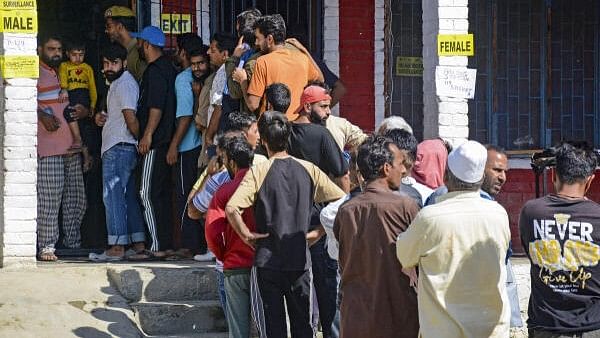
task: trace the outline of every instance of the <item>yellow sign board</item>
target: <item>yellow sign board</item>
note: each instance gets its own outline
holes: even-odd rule
[[[423,58],[419,57],[413,57],[397,56],[396,61],[396,76],[408,76],[419,77],[423,75]]]
[[[167,13],[163,13],[161,16],[161,29],[164,33],[171,34],[175,34],[192,33],[192,27],[191,14]]]
[[[438,56],[474,56],[474,39],[473,34],[464,34],[462,35],[438,35]]]
[[[0,70],[3,78],[39,78],[39,60],[38,56],[21,56],[5,55],[0,58]]]
[[[0,11],[0,32],[21,33],[36,33],[38,30],[38,23],[37,12],[34,10],[11,10],[9,11]]]
[[[34,0],[0,0],[0,10],[36,10],[36,1]]]

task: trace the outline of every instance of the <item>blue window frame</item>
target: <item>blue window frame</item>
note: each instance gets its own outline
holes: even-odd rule
[[[469,2],[469,22],[476,39],[476,55],[469,60],[469,66],[478,70],[476,98],[469,101],[469,117],[470,137],[483,142],[497,144],[511,150],[549,147],[561,140],[584,140],[598,147],[600,140],[600,2],[592,0],[569,1],[565,0],[483,0]]]

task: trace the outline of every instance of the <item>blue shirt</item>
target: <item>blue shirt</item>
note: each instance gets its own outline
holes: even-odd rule
[[[177,103],[176,118],[191,116],[193,116],[194,97],[192,87],[193,78],[191,68],[189,67],[177,75],[175,82],[175,88]],[[178,152],[185,152],[196,148],[201,145],[202,141],[200,132],[196,128],[195,123],[192,121],[178,148]]]

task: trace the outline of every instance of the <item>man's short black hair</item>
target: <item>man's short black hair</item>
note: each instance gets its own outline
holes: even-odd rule
[[[587,143],[576,143],[564,142],[555,147],[556,161],[556,172],[558,177],[562,183],[571,184],[584,181],[585,179],[594,174],[596,167],[598,164],[598,156]]]
[[[191,55],[191,51],[195,49],[201,48],[203,45],[203,41],[201,37],[194,33],[187,33],[182,35],[178,36],[177,41],[178,47],[183,50],[184,50],[188,57]]]
[[[261,34],[265,36],[272,35],[275,44],[284,44],[286,37],[286,27],[285,22],[283,18],[280,14],[275,14],[271,15],[267,15],[260,18],[255,22],[254,28],[259,30]]]
[[[390,129],[392,130],[387,130],[383,136],[387,137],[392,140],[397,147],[401,150],[406,151],[408,156],[413,163],[416,159],[418,142],[415,136],[405,130],[401,129]]]
[[[237,44],[237,42],[236,38],[232,35],[228,33],[214,33],[211,39],[211,42],[216,41],[217,42],[216,46],[220,52],[228,51],[229,55],[232,55],[235,48]]]
[[[122,24],[127,31],[130,32],[134,32],[138,29],[137,28],[136,18],[134,17],[113,16],[109,18],[112,19],[115,23]]]
[[[322,88],[326,90],[328,94],[329,92],[330,94],[331,89],[327,84],[321,81],[316,80],[312,80],[308,82],[308,84],[303,88],[305,89],[308,87],[313,86],[317,86]]]
[[[254,153],[251,146],[243,136],[235,136],[228,139],[224,146],[222,150],[226,153],[228,159],[233,160],[240,169],[248,168],[253,164]]]
[[[228,118],[228,122],[229,130],[235,130],[246,131],[252,124],[257,123],[256,117],[252,114],[238,111],[234,111],[229,114]]]
[[[287,148],[289,138],[291,130],[291,126],[287,118],[283,113],[275,111],[265,111],[258,121],[258,126],[261,139],[268,145],[269,149],[274,152],[285,151]]]
[[[66,50],[67,52],[72,51],[84,51],[85,53],[86,47],[85,42],[82,42],[84,41],[78,39],[74,39],[66,43]]]
[[[189,55],[190,58],[196,56],[203,56],[206,58],[208,58],[208,54],[207,54],[209,47],[206,45],[201,45],[196,48],[190,50]]]
[[[505,156],[507,156],[506,150],[503,147],[495,145],[489,144],[487,144],[483,146],[489,151],[494,151]]]
[[[246,10],[239,14],[236,19],[239,26],[238,33],[239,36],[243,36],[243,41],[252,47],[255,43],[254,26],[255,22],[262,16],[261,12],[255,8],[250,9]]]
[[[378,135],[373,135],[368,138],[358,147],[357,163],[360,173],[367,182],[381,177],[383,167],[385,163],[391,164],[393,160],[393,154],[390,149],[390,145],[394,144],[392,140],[386,137]]]
[[[123,61],[127,60],[127,52],[126,48],[121,45],[117,43],[108,43],[102,50],[102,57],[105,58],[110,61],[113,62],[119,59],[119,60]]]
[[[37,38],[39,47],[43,47],[46,43],[52,40],[58,41],[62,43],[63,40],[61,36],[55,33],[49,33],[43,34],[45,33],[40,33]]]
[[[289,107],[291,102],[291,94],[290,90],[288,86],[282,83],[273,83],[266,87],[266,96],[267,102],[271,105],[273,110],[283,113],[285,113]]]

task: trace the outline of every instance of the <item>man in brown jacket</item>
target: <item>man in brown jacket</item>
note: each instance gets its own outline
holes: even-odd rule
[[[361,174],[367,183],[364,192],[341,206],[334,223],[334,232],[339,242],[339,261],[341,273],[341,337],[347,338],[358,337],[386,338],[391,337],[417,337],[419,329],[416,292],[410,287],[409,278],[402,271],[402,267],[396,258],[395,244],[398,234],[406,230],[418,212],[418,205],[410,198],[392,193],[399,188],[402,178],[408,174],[405,164],[407,158],[406,151],[400,149],[389,139],[382,136],[375,136],[368,139],[359,147],[357,162]]]

